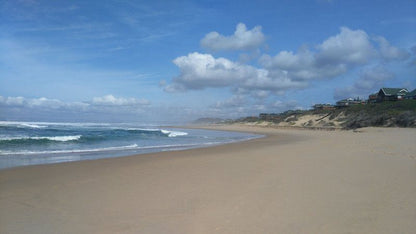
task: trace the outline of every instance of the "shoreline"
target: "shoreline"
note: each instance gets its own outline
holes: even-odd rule
[[[76,136],[76,146],[74,142],[73,148],[57,148],[53,151],[46,148],[39,150],[23,150],[25,146],[24,144],[18,149],[7,154],[7,150],[0,152],[0,170],[19,167],[38,165],[62,163],[77,161],[94,160],[105,158],[112,158],[154,153],[168,151],[176,151],[208,147],[253,139],[257,138],[262,136],[249,133],[239,133],[232,131],[216,131],[204,129],[180,127],[174,126],[159,126],[159,129],[133,128],[149,132],[159,132],[168,137],[165,141],[162,137],[158,138],[153,142],[140,136],[136,136],[135,141],[122,142],[118,144],[98,145],[93,145],[89,147],[79,147],[78,140],[82,139],[84,142],[89,136],[89,132],[83,132]],[[60,139],[56,140],[51,137],[44,137],[50,139],[55,143],[60,141]],[[191,137],[186,138],[180,137],[190,134]],[[122,129],[134,129],[132,128],[119,127]],[[70,141],[65,139],[62,141]]]
[[[416,160],[416,147],[413,142],[416,135],[415,129],[364,128],[360,132],[346,131],[311,131],[239,126],[214,126],[215,130],[240,131],[266,135],[262,138],[210,147],[83,161],[12,168],[0,171],[0,233],[54,233],[58,232],[89,233],[274,233],[412,233],[416,228]]]

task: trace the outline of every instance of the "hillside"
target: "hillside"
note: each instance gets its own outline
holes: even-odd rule
[[[282,127],[322,128],[327,129],[353,129],[372,126],[389,127],[416,127],[416,100],[402,100],[404,101],[386,102],[363,105],[355,105],[343,108],[332,110],[326,110],[288,111],[277,114],[261,114],[257,117],[248,117],[237,120],[236,122],[241,122],[259,125],[272,125]]]

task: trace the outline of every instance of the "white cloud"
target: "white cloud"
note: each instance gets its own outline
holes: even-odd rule
[[[166,86],[164,90],[171,91],[184,91],[188,89],[202,89],[210,87],[222,87],[231,86],[237,83],[243,82],[251,77],[257,77],[259,71],[253,67],[236,63],[224,58],[215,58],[209,54],[201,54],[196,52],[188,54],[188,56],[182,56],[177,58],[172,62],[179,67],[181,73],[179,76],[173,79],[173,85]]]
[[[410,57],[410,54],[406,51],[390,45],[390,44],[384,37],[380,36],[377,36],[373,38],[374,42],[375,40],[379,45],[380,52],[379,50],[380,55],[383,59],[390,60],[404,60]]]
[[[169,85],[165,86],[165,90],[169,92],[203,89],[213,87],[228,87],[241,88],[246,90],[257,91],[261,90],[266,91],[272,91],[276,92],[292,88],[298,88],[306,86],[303,82],[291,80],[285,73],[278,73],[270,74],[266,69],[259,69],[252,66],[236,63],[224,58],[215,58],[209,54],[202,54],[194,52],[186,56],[179,57],[173,61],[179,68],[181,72],[179,76],[173,79],[173,83]]]
[[[267,55],[263,55],[260,59],[260,63],[267,69],[272,73],[283,73],[287,75],[291,80],[298,81],[305,81],[315,79],[321,79],[334,77],[341,74],[346,72],[347,68],[346,64],[318,64],[316,59],[316,55],[312,52],[307,49],[302,49],[296,54],[290,51],[282,51],[274,57]]]
[[[30,108],[53,109],[57,109],[61,108],[66,109],[84,109],[91,105],[90,104],[82,102],[64,102],[60,100],[56,99],[51,99],[43,97],[39,98],[35,98],[13,97],[4,97],[0,96],[0,106],[11,107],[26,108]]]
[[[352,97],[357,97],[367,98],[369,94],[375,92],[384,85],[384,82],[393,78],[394,78],[394,74],[388,71],[382,66],[378,66],[374,67],[368,68],[362,70],[359,75],[359,78],[355,81],[353,85],[342,88],[335,89],[334,98],[336,99],[340,99]]]
[[[25,103],[25,98],[21,97],[4,97],[0,96],[0,105],[4,105],[17,106],[23,106]]]
[[[117,106],[122,106],[141,105],[149,105],[150,103],[149,101],[144,99],[128,98],[119,98],[115,97],[112,95],[105,95],[107,96],[99,97],[94,97],[92,103],[92,104],[97,105]]]
[[[317,46],[317,51],[312,51],[305,47],[301,47],[296,54],[291,51],[281,51],[275,56],[263,55],[260,59],[260,63],[271,72],[282,72],[286,73],[288,78],[295,81],[305,81],[316,79],[326,79],[335,77],[345,73],[351,68],[368,63],[370,59],[374,57],[376,53],[374,48],[370,42],[368,35],[363,30],[351,30],[343,26],[340,33],[327,39]]]
[[[113,110],[122,110],[126,111],[130,110],[122,107],[132,107],[131,111],[132,110],[137,110],[137,107],[144,107],[150,105],[149,101],[145,99],[127,98],[118,98],[111,95],[105,95],[107,96],[93,98],[93,100],[89,102],[66,102],[56,99],[49,99],[44,97],[38,98],[10,97],[4,97],[0,96],[0,106],[7,107],[17,108],[40,109],[46,110],[57,109],[67,110],[88,111],[94,110],[95,111],[105,110],[109,110],[108,107],[112,107]],[[118,107],[122,108],[124,109],[118,109]]]
[[[341,31],[340,33],[325,40],[322,44],[318,45],[319,52],[320,53],[316,54],[317,63],[324,64],[345,64],[349,65],[358,64],[366,64],[375,54],[375,50],[370,41],[367,33],[361,30],[352,30],[346,27],[341,27]]]
[[[272,95],[278,96],[284,94],[289,90],[302,89],[307,88],[314,80],[333,79],[342,75],[346,76],[352,71],[387,62],[393,60],[406,59],[410,56],[407,51],[394,47],[383,37],[370,38],[364,30],[353,30],[346,27],[341,27],[339,33],[326,39],[311,49],[302,45],[297,52],[282,50],[274,56],[263,54],[258,61],[258,66],[245,64],[242,62],[251,60],[245,55],[240,56],[240,63],[224,58],[216,58],[210,54],[193,53],[176,58],[173,62],[180,70],[180,74],[169,83],[165,82],[161,83],[166,91],[173,92],[211,88],[229,88],[236,96],[229,100],[218,102],[213,108],[219,108],[232,105],[242,100],[237,95],[243,95],[246,100],[265,100]],[[335,97],[359,95],[367,94],[391,78],[392,74],[382,67],[374,67],[370,69],[364,69],[356,83],[350,86],[342,88],[336,90]],[[240,25],[233,36],[226,37],[215,33],[208,34],[202,41],[203,46],[218,50],[232,47],[226,44],[237,38],[237,32],[246,32],[244,25]],[[250,108],[237,109],[234,111],[254,110]]]
[[[262,90],[263,91],[271,91],[277,93],[281,93],[281,91],[285,91],[291,89],[302,88],[307,86],[306,82],[294,80],[287,76],[287,73],[283,72],[270,72],[264,69],[259,69],[258,75],[255,77],[251,77],[245,81],[242,87],[249,90],[254,91]]]
[[[383,67],[382,66],[378,66],[373,68],[364,70],[361,72],[359,80],[356,82],[354,86],[359,89],[369,90],[376,89],[380,88],[383,84],[384,82],[393,78],[394,74],[388,71]]]
[[[265,37],[262,31],[261,26],[257,26],[250,30],[247,30],[246,25],[240,22],[236,27],[234,34],[230,36],[224,36],[216,32],[211,32],[206,35],[201,41],[202,47],[212,50],[216,51],[223,50],[246,50],[253,49],[258,47],[265,41]]]
[[[50,99],[43,97],[42,98],[28,99],[26,100],[27,106],[32,108],[41,107],[52,108],[50,109],[60,108],[65,106],[67,105],[63,102],[59,100],[55,99]]]

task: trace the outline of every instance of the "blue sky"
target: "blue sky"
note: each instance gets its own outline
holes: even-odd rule
[[[416,88],[416,3],[410,0],[388,1],[320,0],[284,1],[77,1],[1,0],[0,5],[0,120],[17,120],[119,122],[131,121],[149,123],[185,122],[201,117],[233,118],[267,112],[278,112],[295,108],[306,109],[317,103],[333,103],[339,99],[359,96],[364,98],[382,86]]]

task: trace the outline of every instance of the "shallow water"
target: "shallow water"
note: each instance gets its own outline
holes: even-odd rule
[[[191,129],[183,129],[165,128],[149,125],[126,123],[120,124],[98,123],[57,123],[35,122],[10,122],[0,121],[0,169],[27,165],[44,164],[94,159],[116,157],[154,152],[167,151],[203,147],[251,139],[261,136],[251,134],[231,132]]]

